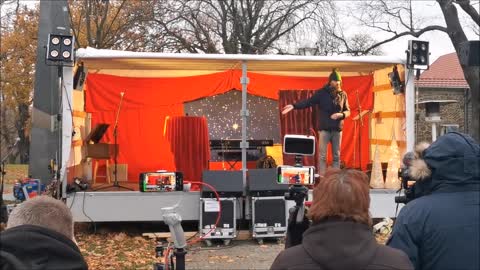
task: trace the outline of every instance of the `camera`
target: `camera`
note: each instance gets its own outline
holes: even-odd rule
[[[180,172],[176,172],[158,171],[156,172],[149,172],[141,173],[139,177],[139,190],[142,192],[160,192],[183,191],[183,174]]]
[[[297,206],[303,206],[303,202],[308,194],[308,190],[305,186],[314,184],[315,176],[315,168],[311,166],[303,166],[302,161],[303,156],[313,156],[315,153],[315,137],[311,136],[288,134],[284,136],[283,151],[284,154],[288,154],[295,155],[295,166],[289,166],[283,165],[277,167],[277,183],[282,184],[287,184],[292,185],[289,190],[285,195],[285,200],[294,200]]]
[[[400,196],[394,196],[395,203],[401,203],[406,204],[414,199],[424,195],[424,187],[420,184],[423,182],[428,182],[424,178],[417,175],[412,175],[412,166],[414,162],[421,154],[419,150],[417,153],[411,152],[407,152],[404,156],[402,162],[402,166],[399,170],[398,175],[401,181],[401,190],[403,189],[404,195]]]

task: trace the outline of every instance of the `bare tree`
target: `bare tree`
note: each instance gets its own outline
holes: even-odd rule
[[[363,53],[367,53],[389,42],[405,36],[419,37],[423,34],[430,31],[440,31],[447,34],[455,49],[458,55],[462,47],[468,40],[464,30],[473,27],[478,35],[480,23],[480,17],[477,9],[474,5],[478,5],[478,1],[462,0],[436,0],[436,4],[441,10],[443,14],[443,20],[436,24],[425,18],[421,18],[414,15],[412,5],[412,1],[401,1],[372,0],[358,2],[357,7],[353,9],[349,16],[356,19],[364,26],[381,32],[390,34],[390,37],[375,43],[363,49]],[[468,66],[462,64],[462,68],[465,78],[469,85],[471,92],[473,115],[480,115],[480,88],[479,67]],[[473,122],[471,135],[478,140],[480,139],[480,118],[476,117]],[[467,15],[469,19],[462,25],[458,12],[458,8],[464,11]]]
[[[290,34],[299,26],[315,18],[320,20],[325,9],[333,7],[329,0],[298,1],[282,0],[278,1],[266,0],[200,0],[194,1],[182,0],[180,1],[159,1],[155,8],[155,25],[165,40],[166,50],[172,51],[197,53],[262,54],[278,51],[275,43]]]
[[[124,50],[141,51],[148,47],[147,44],[150,40],[148,39],[149,33],[148,24],[152,21],[154,0],[135,1],[123,0],[117,0],[113,1],[107,0],[70,0],[68,5],[72,29],[73,33],[76,38],[76,47],[82,47],[107,48]]]

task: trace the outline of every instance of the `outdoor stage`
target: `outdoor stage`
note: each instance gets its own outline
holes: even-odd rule
[[[352,115],[345,120],[342,139],[341,158],[346,167],[360,168],[367,172],[367,164],[376,164],[381,171],[381,163],[389,163],[390,179],[394,178],[402,155],[414,147],[414,102],[413,73],[405,67],[404,59],[375,56],[356,57],[334,56],[330,57],[285,55],[238,55],[145,53],[87,49],[78,49],[76,62],[83,65],[82,69],[64,71],[66,78],[69,72],[87,79],[83,83],[67,84],[67,100],[73,101],[70,108],[66,102],[62,129],[65,145],[62,149],[63,169],[67,169],[64,187],[76,177],[91,182],[95,159],[109,160],[110,168],[118,160],[122,185],[136,187],[140,173],[162,170],[183,172],[184,181],[201,182],[204,170],[236,170],[241,172],[244,191],[249,187],[247,177],[252,161],[248,140],[272,140],[275,145],[281,144],[285,134],[315,135],[317,113],[313,110],[297,110],[282,117],[280,108],[309,97],[328,81],[328,77],[333,67],[338,67],[342,75],[342,87],[348,95]],[[76,221],[162,221],[161,208],[177,205],[183,220],[198,220],[200,212],[200,191],[146,193],[113,189],[70,193],[65,196]],[[397,206],[394,202],[395,189],[392,185],[392,189],[371,189],[371,213],[373,218],[394,217]],[[216,153],[212,152],[212,140],[232,139],[242,140],[233,150],[238,154],[234,163],[222,162],[220,166],[213,166],[219,150],[225,158],[223,143]],[[393,67],[397,67],[405,84],[405,89],[395,92],[389,80]],[[238,201],[238,218],[250,219],[249,198],[241,197]],[[89,141],[87,136],[99,125],[106,125],[104,136]],[[95,157],[87,150],[96,144],[106,150],[104,155]],[[293,165],[293,155],[275,158],[277,164]],[[314,157],[303,161],[305,166],[316,164]]]
[[[178,205],[177,210],[183,220],[194,221],[198,221],[200,213],[200,192],[196,191],[186,192],[151,192],[127,191],[114,187],[99,191],[91,191],[70,193],[67,198],[67,204],[71,209],[75,222],[123,222],[146,221],[163,221],[161,207],[172,207]],[[397,195],[394,190],[386,189],[373,189],[370,191],[371,203],[370,210],[372,218],[395,217],[396,205],[393,198]],[[237,203],[237,219],[251,219],[248,201],[244,197]],[[127,187],[135,188],[137,184],[121,184]],[[287,206],[290,207],[294,206],[294,201],[287,201]],[[311,197],[311,189],[308,197]],[[403,206],[400,204],[398,210]]]

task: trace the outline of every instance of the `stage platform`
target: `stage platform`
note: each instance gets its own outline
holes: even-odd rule
[[[199,221],[200,208],[200,192],[196,191],[186,192],[142,192],[138,191],[137,183],[122,183],[123,186],[133,189],[137,188],[137,191],[131,191],[105,184],[101,185],[96,185],[89,191],[84,191],[67,194],[67,205],[71,208],[75,222],[131,222],[154,221],[163,221],[161,209],[165,207],[172,207],[177,206],[177,210],[184,221]],[[370,191],[371,201],[370,211],[373,218],[395,217],[396,205],[393,198],[397,195],[395,190],[385,189],[373,189]],[[239,210],[237,216],[238,220],[245,216],[245,219],[250,219],[250,213],[248,199],[240,198],[237,206]],[[294,201],[288,201],[290,207],[294,205]],[[398,208],[399,211],[403,205],[401,203]]]

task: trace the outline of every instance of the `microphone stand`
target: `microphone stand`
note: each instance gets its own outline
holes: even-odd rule
[[[6,155],[1,161],[0,166],[0,178],[1,182],[0,191],[0,222],[7,222],[8,220],[8,213],[3,198],[4,187],[4,183],[5,179],[4,178],[6,173],[5,168],[6,164],[5,163],[7,159],[13,152],[15,148],[19,141],[19,139],[17,139],[15,143],[11,146],[9,151]]]
[[[359,163],[360,171],[362,168],[362,163],[361,159],[362,155],[361,154],[361,145],[362,139],[361,141],[362,134],[363,122],[363,118],[361,104],[359,98],[358,90],[355,90],[357,104],[358,118],[359,123],[358,134],[358,145]],[[356,152],[354,155],[354,159],[356,156]]]
[[[123,102],[124,92],[120,92],[120,100],[119,105],[117,109],[116,116],[113,133],[114,139],[114,170],[113,174],[114,176],[114,180],[113,187],[121,188],[133,191],[133,189],[127,187],[121,186],[118,182],[118,164],[117,160],[118,156],[118,141],[117,143],[118,135],[118,127],[119,115],[121,108]],[[99,190],[104,189],[109,187],[102,187],[95,190]],[[107,174],[109,173],[107,169]]]

